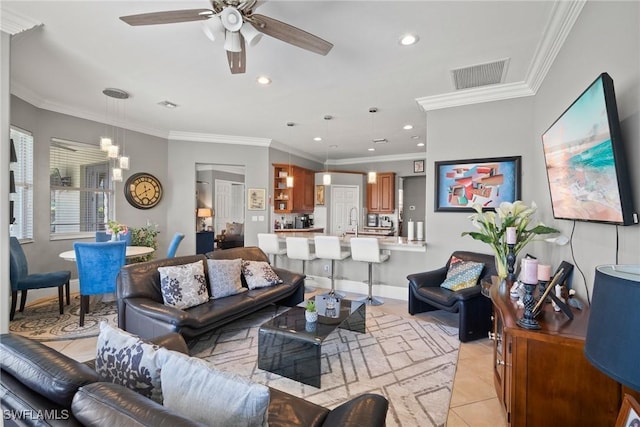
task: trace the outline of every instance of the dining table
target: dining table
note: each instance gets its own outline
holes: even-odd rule
[[[142,256],[147,255],[152,253],[156,250],[152,247],[140,246],[126,246],[126,258],[133,258]],[[75,250],[69,250],[59,254],[59,257],[67,261],[71,261],[76,262],[76,257]]]

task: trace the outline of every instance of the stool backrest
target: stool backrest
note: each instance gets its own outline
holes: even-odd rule
[[[278,235],[271,233],[257,233],[258,241],[258,247],[264,252],[268,254],[274,254],[278,253],[280,249],[279,244]]]
[[[316,257],[324,259],[341,259],[341,254],[340,239],[336,236],[315,236],[314,238]]]
[[[309,239],[304,237],[286,237],[286,245],[287,255],[289,258],[307,260],[311,259],[310,246]]]
[[[373,262],[380,262],[381,259],[380,254],[379,243],[377,238],[360,238],[352,237],[350,240],[352,259],[356,261]]]

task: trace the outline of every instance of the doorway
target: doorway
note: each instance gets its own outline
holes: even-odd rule
[[[335,235],[341,235],[348,231],[354,231],[359,224],[358,222],[360,217],[359,207],[359,186],[353,185],[331,185],[331,211],[330,234]],[[352,212],[355,208],[355,214]]]

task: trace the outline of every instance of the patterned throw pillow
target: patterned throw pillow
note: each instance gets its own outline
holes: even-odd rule
[[[207,259],[208,268],[209,282],[211,287],[212,299],[216,299],[237,294],[248,290],[242,286],[241,276],[242,274],[242,259],[224,260],[219,260]]]
[[[484,264],[471,261],[459,261],[450,263],[449,270],[448,269],[446,280],[440,285],[441,287],[455,291],[475,286],[484,268]]]
[[[242,273],[247,283],[249,289],[253,289],[272,286],[283,283],[283,282],[267,262],[257,261],[242,261]]]
[[[202,260],[194,263],[174,266],[160,267],[158,269],[161,281],[161,289],[165,305],[169,305],[181,309],[187,308],[199,305],[205,302],[209,299],[204,272],[204,265]]]
[[[144,342],[139,338],[124,331],[111,326],[106,322],[101,322],[99,335],[97,343],[97,351],[95,363],[96,371],[103,381],[119,384],[135,391],[161,404],[162,398],[160,368],[156,361],[158,346]]]
[[[242,426],[251,427],[268,427],[269,389],[265,385],[254,383],[243,377],[218,370],[206,361],[162,348],[157,355],[161,366],[171,366],[161,371],[164,400],[163,405],[171,410],[212,427]]]

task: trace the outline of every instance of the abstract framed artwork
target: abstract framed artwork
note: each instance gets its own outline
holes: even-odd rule
[[[471,211],[474,204],[480,204],[486,210],[496,208],[503,202],[513,202],[521,198],[521,155],[520,156],[506,157],[435,162],[435,211]]]

